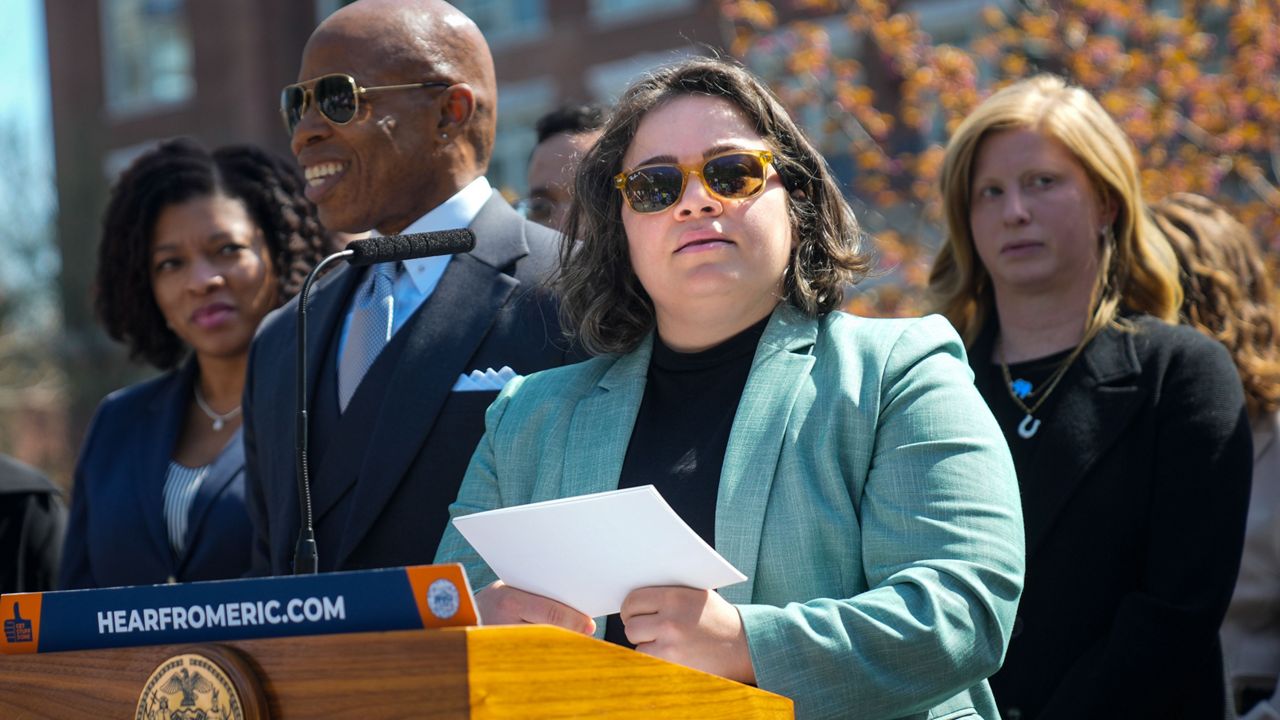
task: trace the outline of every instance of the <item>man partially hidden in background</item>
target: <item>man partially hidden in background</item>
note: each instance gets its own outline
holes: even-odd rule
[[[574,104],[565,104],[543,116],[536,122],[537,142],[531,155],[527,176],[529,195],[524,202],[526,218],[558,230],[563,230],[572,196],[573,183],[579,162],[599,137],[607,116],[606,108],[597,104]]]

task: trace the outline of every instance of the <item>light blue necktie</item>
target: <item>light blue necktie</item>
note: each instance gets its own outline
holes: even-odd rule
[[[399,263],[382,263],[372,266],[370,273],[357,292],[346,341],[340,358],[338,378],[339,409],[344,412],[363,378],[389,340],[392,334],[394,302],[392,292]]]

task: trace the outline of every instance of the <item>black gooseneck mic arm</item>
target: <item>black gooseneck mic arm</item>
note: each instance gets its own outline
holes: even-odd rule
[[[306,321],[307,301],[312,283],[326,267],[343,259],[356,267],[385,262],[394,262],[416,258],[470,252],[475,247],[475,235],[468,229],[445,231],[373,238],[350,242],[346,249],[325,258],[308,274],[299,293],[296,368],[296,400],[297,412],[295,433],[296,471],[301,514],[301,526],[295,549],[293,566],[295,574],[314,574],[318,572],[318,552],[315,538],[310,486],[308,451],[309,430],[306,355]]]
[[[296,358],[296,396],[297,413],[295,431],[296,475],[298,486],[298,496],[301,504],[302,522],[295,548],[293,566],[294,574],[314,574],[318,572],[318,553],[315,539],[310,487],[308,455],[308,438],[309,432],[306,357],[307,340],[306,325],[307,302],[311,285],[326,266],[354,255],[353,251],[348,249],[324,258],[307,276],[299,293],[297,349]]]

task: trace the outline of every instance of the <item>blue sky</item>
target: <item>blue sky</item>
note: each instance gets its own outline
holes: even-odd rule
[[[17,126],[24,139],[20,146],[31,154],[31,160],[39,168],[52,168],[52,135],[49,117],[49,96],[46,42],[42,0],[0,0],[0,27],[5,28],[8,38],[0,44],[0,67],[5,68],[8,82],[0,83],[0,123]]]
[[[44,222],[55,201],[52,136],[43,0],[0,0],[0,27],[5,29],[5,39],[0,42],[0,67],[5,69],[5,82],[0,83],[0,128],[16,134],[15,150],[27,157],[4,158],[4,167],[9,170],[0,185],[4,210],[3,221],[8,224],[0,234],[0,251],[12,260],[0,266],[0,294],[21,299],[21,306],[15,318],[20,327],[47,328],[56,323],[55,279],[59,268],[57,247],[45,233],[49,228]]]

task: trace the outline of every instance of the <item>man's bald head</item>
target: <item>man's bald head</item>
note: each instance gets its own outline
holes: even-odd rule
[[[441,0],[360,0],[335,12],[317,27],[304,49],[298,81],[314,92],[317,78],[337,74],[348,75],[368,91],[361,94],[353,117],[347,122],[337,122],[309,107],[302,112],[292,134],[292,148],[308,179],[308,195],[319,208],[322,220],[334,231],[359,232],[374,228],[385,234],[396,233],[449,198],[487,170],[496,131],[496,84],[492,58],[484,38],[472,20]]]
[[[359,0],[339,9],[323,21],[313,34],[313,38],[324,33],[337,32],[364,43],[387,59],[389,64],[415,77],[436,78],[470,85],[475,98],[474,113],[465,135],[474,147],[479,174],[487,169],[496,133],[496,75],[492,55],[486,40],[474,21],[450,4],[441,0]]]

